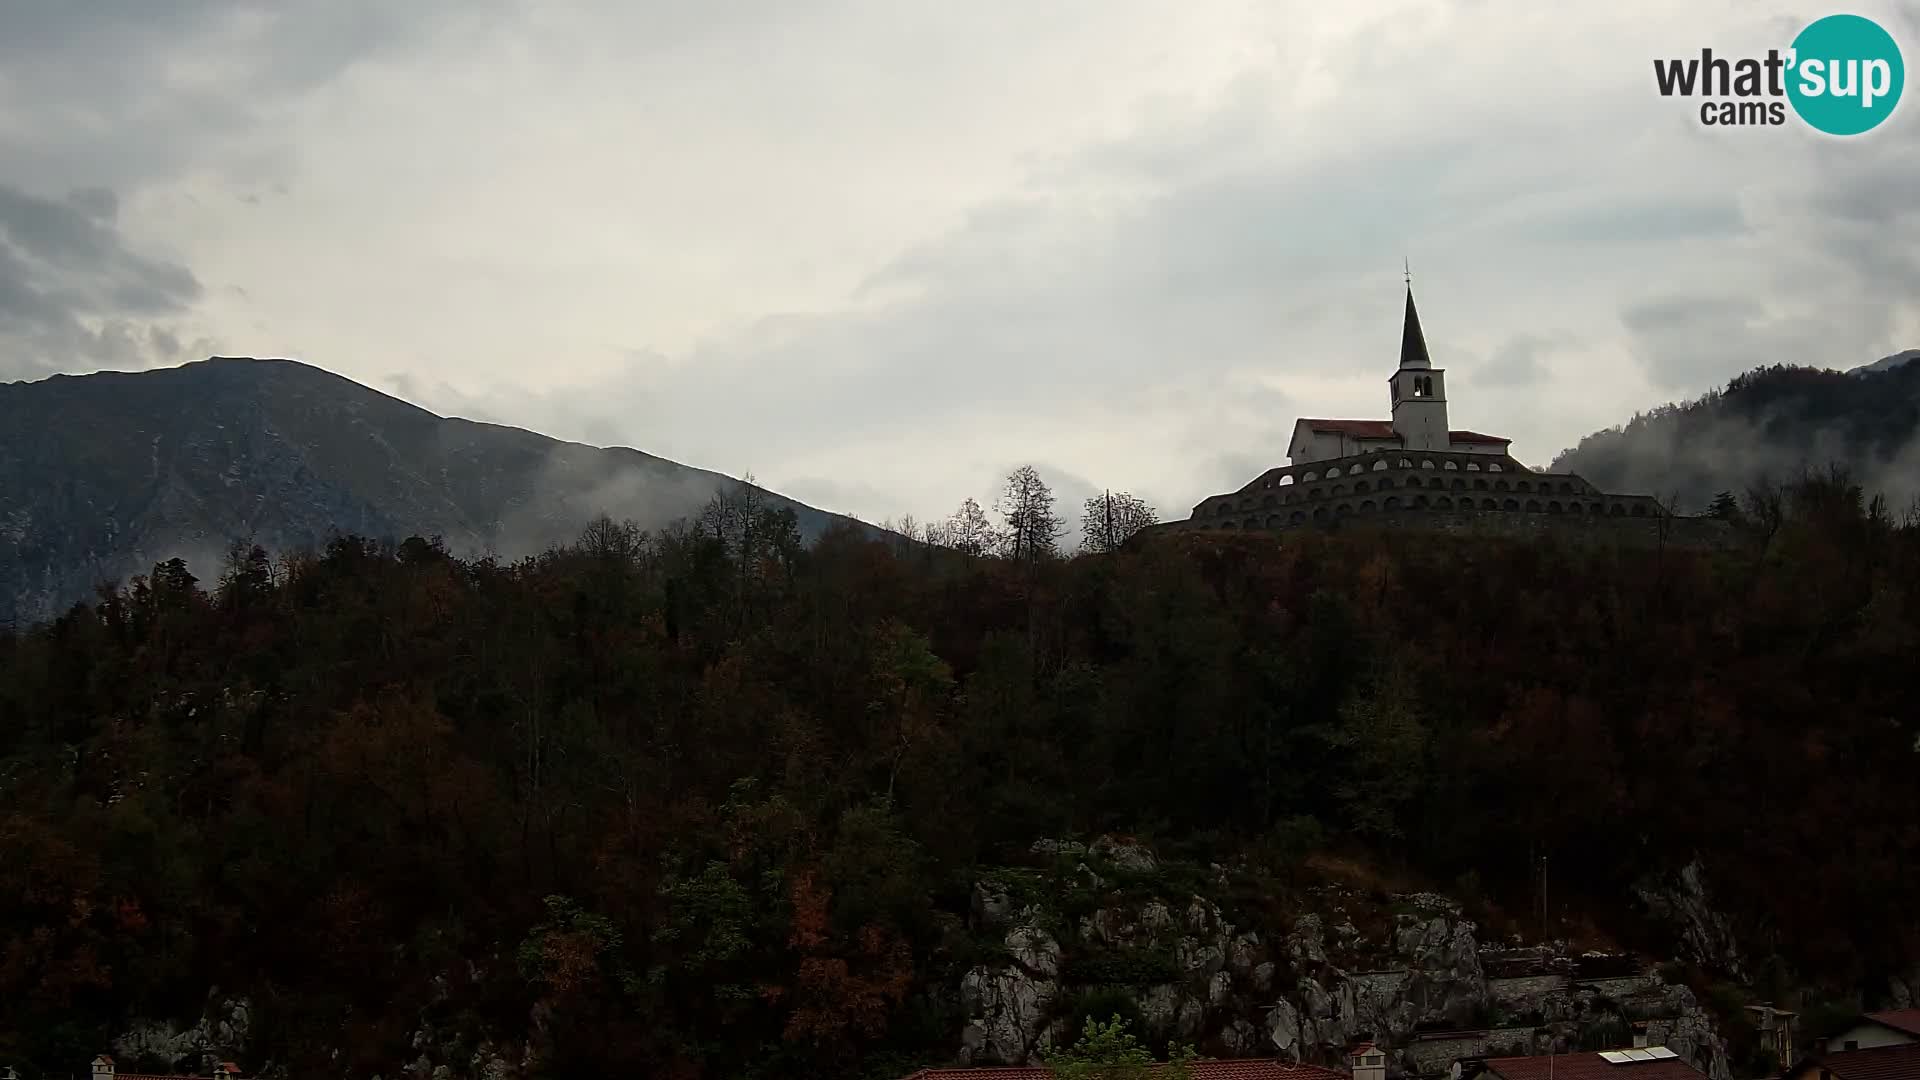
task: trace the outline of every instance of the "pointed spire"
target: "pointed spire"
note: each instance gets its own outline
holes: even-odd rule
[[[1416,308],[1409,279],[1407,294],[1400,364],[1401,368],[1430,368],[1431,364]]]

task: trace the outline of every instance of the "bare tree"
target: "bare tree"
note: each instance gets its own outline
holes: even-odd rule
[[[1055,496],[1032,465],[1022,465],[1009,474],[996,508],[1005,523],[1002,541],[1006,554],[1015,561],[1031,564],[1058,552],[1058,539],[1064,534],[1062,519],[1054,513]]]
[[[949,519],[944,530],[946,546],[967,555],[981,556],[993,553],[1000,547],[999,534],[976,500],[969,497]]]
[[[1157,523],[1157,514],[1153,507],[1126,492],[1109,493],[1085,500],[1082,522],[1081,551],[1087,553],[1110,553],[1116,551],[1136,534]]]

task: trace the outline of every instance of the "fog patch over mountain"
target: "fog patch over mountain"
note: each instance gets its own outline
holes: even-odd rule
[[[1752,485],[1786,481],[1805,472],[1843,465],[1866,496],[1882,495],[1896,514],[1920,500],[1920,364],[1879,362],[1845,372],[1798,367],[1758,368],[1697,399],[1644,412],[1625,425],[1594,433],[1553,460],[1552,469],[1574,471],[1606,489],[1647,494],[1673,502],[1679,513],[1700,513],[1722,490],[1739,495]]]

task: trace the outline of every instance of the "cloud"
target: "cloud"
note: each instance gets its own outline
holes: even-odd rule
[[[38,353],[159,355],[170,342],[217,335],[233,351],[299,356],[436,409],[756,476],[769,487],[871,518],[943,516],[968,494],[988,503],[1009,462],[1040,461],[1062,490],[1132,489],[1171,516],[1281,460],[1295,415],[1383,416],[1399,332],[1401,259],[1411,257],[1427,332],[1457,426],[1501,432],[1531,461],[1638,410],[1774,360],[1854,365],[1920,342],[1920,220],[1905,192],[1920,169],[1911,105],[1875,136],[1842,143],[1793,128],[1711,132],[1653,90],[1648,57],[1772,42],[1800,21],[1786,8],[1644,4],[1561,11],[1409,0],[1386,7],[1221,1],[1166,11],[1148,0],[912,12],[882,3],[642,5],[291,3],[251,13],[212,1],[43,6],[0,46],[0,180],[22,191],[92,190],[58,205],[98,228],[36,237],[37,250],[65,252],[66,279],[41,255],[0,266],[0,305],[68,295]],[[185,291],[134,265],[193,268]]]
[[[143,367],[182,359],[180,339],[167,326],[149,321],[180,314],[199,297],[201,285],[185,266],[129,251],[114,221],[118,203],[111,190],[82,188],[63,201],[40,197],[0,183],[0,377],[41,375],[77,363],[107,367]]]

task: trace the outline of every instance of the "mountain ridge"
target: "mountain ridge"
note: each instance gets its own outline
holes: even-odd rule
[[[154,563],[181,556],[202,576],[216,567],[233,541],[260,543],[272,550],[316,546],[344,532],[385,539],[440,535],[453,551],[518,556],[570,539],[601,512],[655,529],[697,512],[714,494],[744,481],[628,447],[593,447],[510,426],[441,415],[314,365],[284,358],[212,357],[173,368],[54,376],[43,380],[0,384],[0,591],[0,618],[37,620],[90,595],[96,584],[147,571]],[[804,538],[854,520],[766,491],[769,504],[792,509]]]

